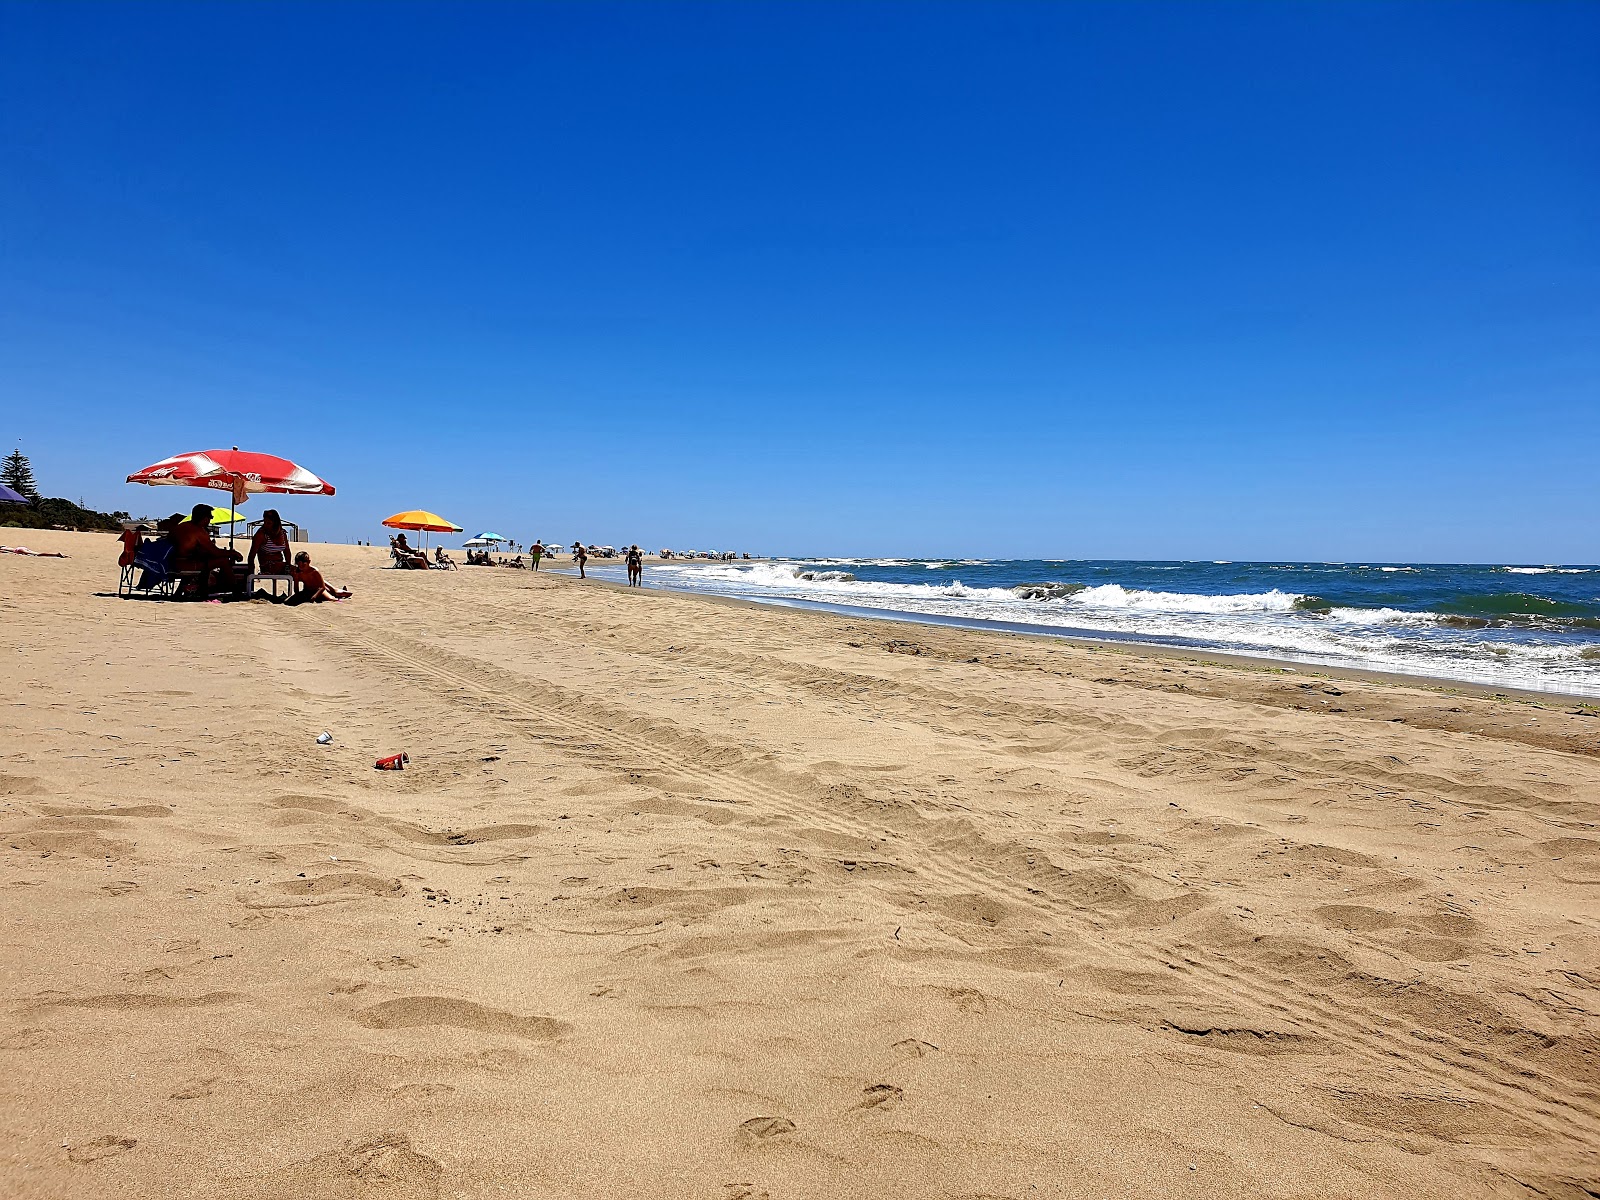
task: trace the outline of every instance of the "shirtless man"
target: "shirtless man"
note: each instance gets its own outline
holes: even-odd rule
[[[210,529],[213,507],[202,503],[195,505],[188,520],[177,525],[169,535],[173,544],[172,565],[175,573],[197,572],[199,576],[198,595],[202,598],[210,596],[214,575],[220,583],[225,577],[232,586],[233,567],[240,559],[236,553],[215,545],[211,538]]]
[[[529,550],[532,563],[532,569],[536,571],[540,570],[540,562],[545,551],[541,541],[536,541]]]
[[[579,569],[580,574],[580,578],[586,578],[586,574],[585,569],[588,556],[586,550],[581,542],[575,542],[573,545],[573,554]]]

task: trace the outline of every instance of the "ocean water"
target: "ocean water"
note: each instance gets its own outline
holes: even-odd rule
[[[647,568],[646,585],[780,603],[823,606],[873,615],[1206,649],[1320,664],[1371,668],[1497,686],[1600,697],[1600,566],[1178,562],[881,558],[674,564]]]

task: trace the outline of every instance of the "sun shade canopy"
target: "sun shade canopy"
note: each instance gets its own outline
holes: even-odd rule
[[[227,508],[214,509],[209,523],[214,526],[219,525],[231,524],[246,519],[244,515]],[[192,516],[184,516],[182,520],[186,522],[192,520]]]
[[[311,495],[335,495],[335,487],[308,470],[284,458],[264,453],[216,449],[179,454],[158,462],[127,477],[127,482],[151,485],[202,487],[231,492],[237,497],[254,493],[269,493]]]
[[[382,524],[387,527],[416,531],[439,532],[461,532],[463,528],[436,514],[422,510],[410,510],[405,512],[398,513],[384,520]]]

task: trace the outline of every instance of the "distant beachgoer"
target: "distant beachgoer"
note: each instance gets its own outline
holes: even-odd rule
[[[283,575],[290,571],[291,546],[288,534],[281,521],[279,513],[274,509],[267,509],[263,514],[262,524],[253,537],[246,563],[248,574]]]
[[[441,569],[446,569],[450,570],[457,569],[457,565],[450,556],[447,555],[442,547],[436,547],[434,561],[436,566]]]
[[[305,603],[347,599],[353,594],[347,589],[336,589],[327,584],[320,572],[313,567],[309,553],[302,551],[295,555],[293,575],[297,585],[297,591],[283,602],[288,605],[297,605]]]
[[[580,574],[580,578],[586,578],[586,573],[585,569],[588,558],[588,553],[580,541],[573,544],[573,554],[579,569]]]
[[[642,586],[642,555],[638,546],[634,544],[629,546],[625,556],[629,586],[637,587]]]
[[[545,548],[540,541],[536,540],[531,547],[529,552],[532,564],[532,569],[536,571],[540,570],[540,562],[545,552]]]

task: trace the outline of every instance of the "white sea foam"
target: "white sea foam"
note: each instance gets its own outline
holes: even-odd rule
[[[1007,588],[968,588],[956,579],[948,583],[906,584],[856,579],[849,571],[816,571],[811,564],[759,563],[748,566],[662,566],[658,571],[680,573],[689,581],[712,580],[761,588],[773,588],[843,603],[854,597],[879,600],[896,597],[908,599],[985,598],[992,600],[1016,600]]]
[[[1438,625],[1438,614],[1387,608],[1366,608],[1334,607],[1326,612],[1324,619],[1354,626],[1407,625],[1418,627]]]
[[[1163,592],[1127,588],[1115,583],[1084,588],[1072,594],[1041,600],[1026,600],[1009,587],[969,587],[958,580],[934,584],[910,584],[856,579],[850,572],[815,570],[811,564],[765,562],[749,565],[663,567],[658,570],[690,572],[698,579],[800,591],[826,591],[841,599],[848,596],[915,599],[962,599],[1009,603],[1050,604],[1067,603],[1088,608],[1129,609],[1172,612],[1221,613],[1291,612],[1303,596],[1274,589],[1263,593],[1212,595]]]
[[[1591,573],[1591,568],[1566,568],[1550,566],[1536,567],[1526,567],[1506,566],[1499,569],[1507,573],[1536,575],[1541,574],[1578,574]]]
[[[1064,599],[1072,604],[1097,607],[1142,609],[1175,612],[1214,613],[1285,612],[1293,611],[1297,602],[1304,598],[1301,594],[1285,592],[1275,589],[1262,593],[1211,595],[1149,591],[1125,588],[1117,584],[1107,584],[1086,588]]]
[[[1600,694],[1600,682],[1593,661],[1582,658],[1583,648],[1546,639],[1488,640],[1482,632],[1441,622],[1438,614],[1389,608],[1336,607],[1321,611],[1297,611],[1301,594],[1279,590],[1221,596],[1144,590],[1111,583],[1074,589],[1064,584],[1014,588],[968,586],[957,580],[913,584],[850,578],[850,572],[817,569],[827,559],[804,562],[664,565],[651,573],[674,586],[761,598],[808,600],[905,614],[1021,624],[1089,635],[1103,634],[1294,659],[1424,674],[1495,685],[1564,690],[1576,694]]]

